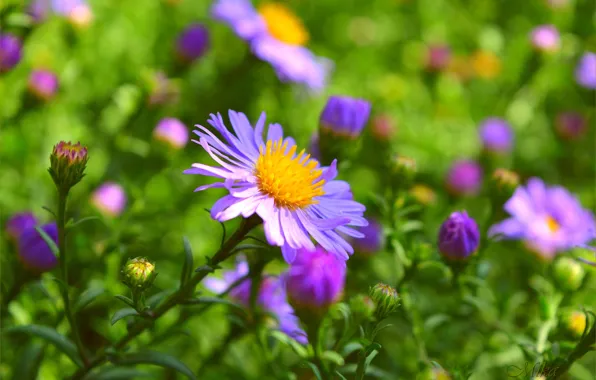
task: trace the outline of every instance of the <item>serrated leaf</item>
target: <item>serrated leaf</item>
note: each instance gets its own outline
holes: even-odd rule
[[[127,305],[133,308],[134,308],[134,301],[131,299],[123,295],[115,295],[117,296],[113,296],[123,302]]]
[[[42,238],[46,243],[52,252],[57,258],[60,257],[60,252],[58,247],[56,243],[44,230],[37,226],[35,228]]]
[[[81,368],[83,364],[74,343],[64,336],[60,334],[54,329],[46,326],[36,325],[26,325],[24,326],[16,326],[5,329],[4,331],[8,333],[23,333],[42,338],[55,346],[72,360],[76,364]]]
[[[125,308],[118,310],[114,315],[111,320],[111,325],[113,325],[120,320],[126,317],[131,316],[139,315],[139,313],[133,308]]]
[[[321,358],[325,360],[333,363],[337,365],[338,366],[342,366],[346,363],[345,362],[342,356],[338,353],[334,351],[325,351],[321,356]]]
[[[102,368],[98,371],[91,373],[84,378],[84,380],[124,380],[140,378],[151,378],[153,377],[150,373],[132,368],[110,366]]]
[[[193,257],[192,248],[190,242],[186,236],[183,239],[184,250],[185,254],[185,258],[182,269],[181,276],[180,284],[180,288],[182,288],[190,278],[192,274],[192,269],[194,266],[194,261]]]
[[[80,295],[74,305],[73,308],[75,312],[78,312],[84,308],[105,292],[104,288],[89,288]]]
[[[40,365],[43,358],[44,349],[44,345],[39,342],[33,341],[23,351],[18,360],[14,368],[13,375],[13,379],[24,380],[36,380],[37,378]]]
[[[271,331],[269,335],[273,338],[282,343],[292,348],[297,355],[302,358],[306,358],[308,355],[307,349],[295,340],[291,338],[287,335],[281,332],[282,331]]]
[[[317,366],[313,363],[309,361],[305,363],[307,364],[306,365],[310,367],[317,380],[322,380],[321,374]]]
[[[111,360],[114,364],[121,365],[151,364],[172,369],[184,375],[190,379],[195,380],[196,378],[192,371],[183,363],[173,356],[163,353],[151,351],[145,351],[147,352],[129,353],[113,357]]]
[[[67,223],[66,228],[68,230],[72,229],[88,221],[94,220],[98,220],[101,219],[97,216],[88,216],[75,221],[72,220]]]

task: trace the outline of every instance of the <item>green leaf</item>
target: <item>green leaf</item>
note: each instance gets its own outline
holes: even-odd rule
[[[280,331],[271,331],[269,335],[273,338],[282,343],[292,348],[297,355],[302,358],[306,358],[308,356],[308,352],[305,347],[296,341]]]
[[[72,229],[88,221],[101,219],[97,216],[88,216],[90,217],[85,217],[75,221],[72,220],[67,223],[66,228],[68,230]]]
[[[569,369],[569,373],[573,379],[582,380],[592,380],[594,379],[594,375],[592,371],[588,369],[580,363],[579,362],[575,362]]]
[[[135,309],[131,308],[125,308],[118,310],[114,315],[111,320],[111,325],[113,325],[118,321],[126,317],[131,316],[137,316],[139,315],[137,311]]]
[[[336,370],[334,373],[341,379],[343,380],[347,380],[347,378],[340,373],[340,372]]]
[[[64,336],[58,333],[56,330],[46,326],[34,325],[27,325],[23,326],[16,326],[5,329],[5,332],[10,333],[23,333],[42,338],[55,346],[72,360],[76,364],[80,367],[84,366],[81,359],[73,342],[72,342]]]
[[[359,350],[363,349],[363,345],[361,343],[357,342],[350,342],[344,346],[341,352],[342,356],[345,357],[349,356],[349,355],[358,350]]]
[[[192,371],[183,363],[173,356],[164,353],[149,351],[143,352],[124,354],[114,357],[110,360],[115,364],[122,365],[151,364],[172,369],[184,375],[190,379],[196,379]]]
[[[40,235],[46,243],[56,257],[60,257],[60,252],[58,247],[55,241],[43,230],[40,227],[36,226],[35,228],[36,230]]]
[[[180,288],[182,288],[190,278],[192,274],[192,269],[194,266],[194,262],[193,257],[192,248],[189,241],[187,237],[183,237],[183,241],[185,256],[185,260],[182,269],[180,284]]]
[[[36,380],[37,378],[40,365],[43,358],[44,351],[44,345],[39,342],[35,341],[29,344],[23,351],[18,360],[14,368],[13,378],[20,380]]]
[[[345,362],[342,356],[338,353],[334,351],[325,351],[321,356],[321,358],[325,360],[333,363],[337,365],[338,366],[342,366],[346,363]]]
[[[125,380],[139,378],[151,378],[153,377],[150,373],[132,368],[110,366],[108,367],[104,367],[99,370],[88,375],[83,380]]]
[[[215,271],[215,269],[211,266],[207,265],[203,265],[195,269],[195,272],[200,272],[204,271],[210,273]]]
[[[306,362],[306,363],[311,369],[317,380],[322,380],[322,377],[320,372],[317,366],[313,363],[309,361]]]
[[[203,296],[195,298],[186,300],[182,303],[189,305],[196,304],[220,304],[233,307],[238,309],[244,312],[244,309],[242,305],[233,302],[224,298],[207,296]]]
[[[150,297],[147,298],[147,304],[151,309],[155,309],[161,302],[163,299],[171,294],[176,290],[174,289],[168,289],[155,294]]]
[[[133,300],[123,295],[116,295],[115,298],[116,298],[123,302],[129,306],[133,308],[134,308],[135,305]]]
[[[424,321],[424,326],[423,331],[429,331],[429,332],[433,330],[442,324],[450,320],[451,318],[449,315],[445,314],[435,314],[426,319],[425,323]]]
[[[55,212],[48,207],[46,206],[42,206],[42,209],[46,210],[48,212],[54,216],[54,218],[58,219],[57,218],[57,216]]]
[[[73,307],[74,311],[77,312],[81,311],[84,308],[105,292],[104,288],[99,288],[90,288],[83,292],[78,298]]]

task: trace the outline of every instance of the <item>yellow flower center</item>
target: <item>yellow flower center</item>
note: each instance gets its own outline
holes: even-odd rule
[[[490,52],[480,51],[473,55],[471,59],[473,68],[476,74],[480,77],[486,79],[491,79],[495,77],[500,73],[501,69],[501,62],[499,58],[494,54]]]
[[[554,233],[558,231],[560,227],[556,220],[553,217],[549,216],[548,216],[546,220],[546,222],[547,226],[551,233]]]
[[[301,20],[294,15],[291,10],[279,3],[266,3],[259,7],[259,12],[266,24],[269,32],[273,37],[282,42],[292,45],[305,45],[308,41],[309,35],[301,21]]]
[[[582,335],[584,331],[586,326],[586,317],[584,313],[582,312],[573,312],[571,317],[570,326],[571,330],[578,335]]]
[[[322,170],[317,168],[318,162],[310,157],[304,150],[294,157],[296,150],[296,145],[288,150],[288,144],[280,139],[276,141],[267,141],[265,148],[261,147],[259,156],[256,163],[254,173],[257,179],[257,185],[262,194],[266,194],[273,198],[277,207],[293,210],[302,208],[318,202],[314,198],[324,194],[323,187],[325,181],[320,178]]]

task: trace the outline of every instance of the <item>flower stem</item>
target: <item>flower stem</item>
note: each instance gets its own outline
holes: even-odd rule
[[[583,337],[572,352],[562,364],[546,366],[543,372],[547,375],[547,380],[555,380],[561,378],[570,368],[573,363],[583,357],[587,353],[594,350],[594,345],[596,341],[596,324],[593,324],[590,329]]]

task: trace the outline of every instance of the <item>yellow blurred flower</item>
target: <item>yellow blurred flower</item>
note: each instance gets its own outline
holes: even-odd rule
[[[501,62],[499,58],[493,53],[488,51],[478,51],[474,53],[470,59],[473,70],[476,76],[485,79],[491,79],[496,77],[500,74],[501,68]]]

